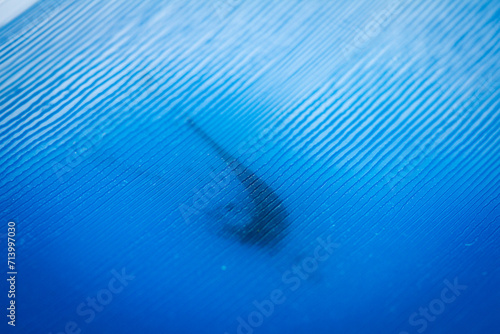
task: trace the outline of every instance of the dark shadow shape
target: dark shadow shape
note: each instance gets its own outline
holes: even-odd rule
[[[289,224],[287,219],[288,213],[282,201],[270,186],[269,186],[253,172],[220,146],[191,119],[187,118],[187,125],[192,129],[218,153],[236,175],[247,191],[254,206],[251,222],[242,227],[225,224],[222,227],[223,231],[237,237],[242,243],[258,245],[259,246],[276,247],[287,234]]]

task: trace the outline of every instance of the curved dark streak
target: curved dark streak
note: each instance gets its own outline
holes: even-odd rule
[[[242,243],[248,243],[263,246],[269,246],[274,247],[286,236],[288,225],[288,213],[282,201],[270,186],[269,186],[252,171],[219,145],[191,119],[187,118],[187,123],[192,130],[196,133],[214,149],[228,165],[246,189],[254,206],[251,222],[243,227],[238,227],[226,224],[223,227],[224,231],[239,238]]]

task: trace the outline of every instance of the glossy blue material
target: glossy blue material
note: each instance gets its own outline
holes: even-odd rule
[[[8,296],[2,295],[0,332],[25,333],[413,333],[499,333],[500,285],[500,114],[499,109],[500,1],[298,1],[234,0],[206,1],[41,1],[0,29],[0,246],[6,263],[7,222],[16,222],[16,328],[7,324]],[[218,145],[252,171],[283,204],[286,230],[272,235],[275,242],[244,242],[235,236],[255,220],[262,196],[248,193],[253,186],[237,177],[213,143]],[[196,134],[187,124],[193,120],[214,142]],[[0,291],[8,292],[7,280],[1,279]]]

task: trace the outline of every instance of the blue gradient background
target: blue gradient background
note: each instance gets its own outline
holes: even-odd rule
[[[286,299],[253,333],[416,333],[422,327],[409,324],[409,316],[439,297],[447,279],[468,286],[434,321],[429,321],[424,333],[500,333],[500,250],[499,245],[500,131],[499,95],[500,1],[164,1],[41,1],[0,30],[0,244],[5,255],[7,221],[17,222],[17,326],[11,329],[4,317],[0,332],[37,333],[61,333],[70,320],[84,333],[237,333],[238,317],[246,318],[256,309],[252,302],[266,300],[274,289],[281,289]],[[275,254],[216,236],[217,223],[210,215],[211,210],[242,193],[234,179],[187,223],[179,210],[224,167],[219,157],[184,124],[187,115],[193,118],[222,146],[241,159],[278,192],[290,212],[291,229],[284,248]],[[115,268],[136,276],[89,324],[75,311],[78,305],[107,287]],[[337,248],[294,292],[282,279],[283,273],[313,254],[318,239],[331,235]],[[7,308],[6,281],[1,279],[2,302]]]

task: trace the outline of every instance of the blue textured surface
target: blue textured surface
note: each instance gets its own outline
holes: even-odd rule
[[[500,333],[500,249],[499,245],[500,185],[500,116],[499,109],[500,1],[492,1],[206,1],[145,1],[41,1],[0,30],[0,245],[4,250],[8,220],[17,223],[17,326],[11,329],[2,313],[1,331],[28,333],[71,332],[74,325],[84,333],[238,333],[239,317],[249,325],[242,333]],[[289,211],[290,230],[283,247],[272,252],[217,235],[222,209],[234,202],[241,210],[221,215],[237,224],[245,220],[246,192],[234,177],[208,195],[209,185],[219,184],[225,166],[216,152],[185,125],[189,115],[218,143],[249,166],[278,193]],[[105,298],[111,281],[122,269],[134,276],[101,310],[82,314],[89,297]],[[260,319],[254,301],[263,302],[278,288],[285,299]],[[319,242],[331,237],[334,252],[311,268]],[[295,266],[309,269],[309,274],[290,273]],[[449,290],[455,282],[467,289]],[[9,289],[2,278],[1,291]]]

